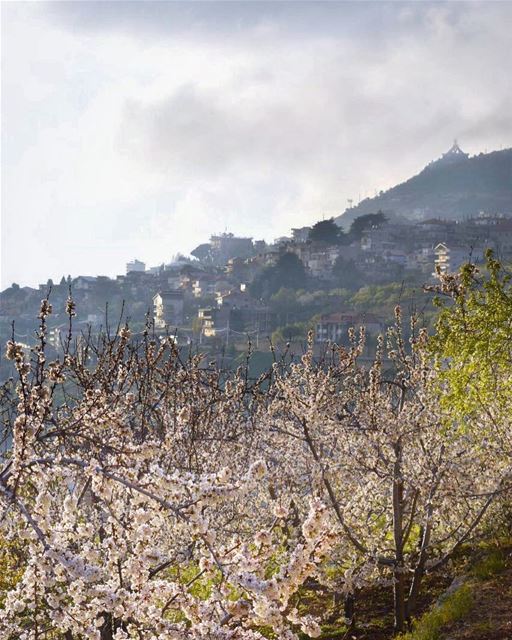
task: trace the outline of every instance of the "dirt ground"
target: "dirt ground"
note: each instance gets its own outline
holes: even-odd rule
[[[502,571],[484,579],[470,578],[473,606],[467,615],[460,621],[444,628],[439,636],[439,640],[512,640],[512,547],[505,552],[507,558],[505,567]],[[331,634],[324,626],[323,640],[393,640],[392,594],[389,588],[374,588],[358,592],[355,604],[356,623],[354,628],[346,630],[342,614],[333,622]],[[421,599],[418,603],[418,612],[419,616],[433,606],[453,580],[453,575],[437,575],[426,578]],[[330,603],[324,594],[317,593],[312,609],[316,609],[315,613],[325,612]]]
[[[447,629],[443,640],[512,640],[512,562],[509,562],[506,571],[488,580],[478,583],[474,590],[474,606],[464,620]]]

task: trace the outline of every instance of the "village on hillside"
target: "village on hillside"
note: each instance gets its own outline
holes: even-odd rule
[[[455,142],[449,150],[404,185],[393,188],[384,195],[394,194],[396,208],[354,215],[361,208],[348,209],[344,216],[320,220],[314,225],[291,229],[290,235],[278,238],[271,243],[226,232],[214,235],[191,251],[189,257],[179,254],[168,263],[151,268],[137,258],[127,263],[125,273],[114,278],[88,275],[62,277],[59,283],[49,280],[34,288],[15,284],[0,293],[0,337],[4,343],[13,336],[29,350],[35,339],[34,325],[42,298],[49,296],[54,311],[49,320],[49,344],[58,353],[62,348],[63,335],[68,331],[67,300],[71,294],[76,305],[75,332],[96,334],[127,320],[135,333],[142,333],[148,324],[157,335],[171,334],[180,346],[192,346],[211,357],[235,364],[250,342],[252,351],[268,352],[275,346],[303,344],[308,331],[312,329],[315,348],[319,352],[329,344],[345,341],[349,327],[366,326],[368,349],[374,339],[392,321],[395,304],[407,305],[409,312],[423,313],[426,326],[434,314],[422,289],[441,274],[454,272],[465,262],[481,263],[488,248],[503,262],[512,261],[512,211],[481,211],[476,215],[448,218],[431,207],[403,214],[403,202],[395,194],[405,186],[407,199],[424,177],[428,182],[435,173],[444,182],[459,171],[467,171],[473,161]],[[442,201],[446,207],[454,198],[453,194]],[[433,193],[435,203],[440,199]]]
[[[116,325],[122,313],[140,332],[149,316],[156,331],[174,333],[179,344],[195,343],[210,352],[245,349],[249,338],[258,349],[267,348],[270,336],[277,342],[303,338],[309,326],[314,326],[316,344],[342,340],[349,327],[365,325],[370,336],[382,330],[393,303],[392,294],[405,284],[418,288],[436,278],[437,272],[453,272],[465,261],[481,262],[486,249],[490,248],[504,260],[512,259],[512,216],[484,214],[461,222],[432,218],[413,223],[378,213],[362,216],[354,221],[346,234],[329,219],[312,226],[292,229],[290,237],[281,237],[271,244],[225,233],[214,236],[191,252],[192,258],[178,257],[169,264],[148,268],[139,260],[128,261],[125,274],[112,278],[96,276],[63,277],[59,283],[43,282],[36,288],[13,285],[1,293],[2,338],[8,339],[13,317],[15,338],[29,345],[40,300],[49,292],[53,308],[50,327],[50,343],[58,351],[68,320],[64,310],[70,289],[77,306],[76,329],[98,331],[109,322]]]

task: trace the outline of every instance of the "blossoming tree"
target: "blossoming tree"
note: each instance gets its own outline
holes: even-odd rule
[[[25,563],[19,581],[7,594],[0,615],[0,637],[8,639],[50,638],[118,640],[125,639],[261,638],[264,627],[283,638],[296,639],[299,629],[311,636],[319,635],[318,623],[310,616],[298,614],[293,594],[314,573],[336,538],[327,511],[319,500],[311,498],[307,514],[290,539],[286,508],[268,492],[267,464],[250,456],[250,410],[245,378],[236,377],[221,386],[219,373],[201,369],[197,360],[182,361],[171,340],[156,341],[147,331],[141,344],[132,343],[128,327],[119,327],[115,335],[71,349],[71,332],[61,360],[46,363],[46,320],[52,306],[44,300],[41,310],[40,341],[29,363],[20,345],[10,341],[7,351],[19,374],[12,425],[12,448],[0,470],[1,535],[7,540],[21,541],[25,547]],[[71,300],[67,312],[74,314]]]
[[[460,546],[474,535],[496,496],[510,486],[510,461],[503,457],[499,443],[459,432],[459,425],[439,406],[436,395],[431,393],[431,384],[436,373],[430,364],[426,331],[417,331],[414,317],[409,350],[402,333],[400,308],[396,308],[397,324],[388,332],[386,345],[380,340],[374,365],[367,371],[356,363],[364,342],[364,331],[358,341],[353,333],[350,349],[335,347],[335,358],[329,367],[315,363],[311,344],[302,361],[276,377],[273,399],[268,410],[262,442],[269,458],[278,452],[288,486],[306,486],[329,504],[342,532],[340,541],[341,555],[346,572],[343,588],[349,592],[369,576],[391,581],[394,590],[395,628],[399,631],[413,614],[425,574],[445,565]]]
[[[166,639],[257,639],[270,632],[286,640],[302,632],[314,638],[320,631],[317,621],[297,608],[297,592],[309,577],[325,582],[329,568],[337,566],[339,587],[349,594],[370,580],[393,586],[396,630],[413,614],[425,574],[446,565],[460,547],[477,532],[496,497],[510,488],[511,462],[498,438],[481,438],[477,429],[464,429],[439,399],[438,372],[432,364],[425,331],[418,331],[413,317],[409,346],[402,333],[400,309],[396,310],[397,324],[378,342],[376,360],[369,369],[358,364],[365,337],[351,332],[349,348],[333,346],[331,362],[315,362],[312,341],[301,361],[275,368],[254,382],[242,370],[227,376],[204,365],[200,357],[184,357],[171,338],[157,338],[147,327],[140,340],[133,339],[127,326],[118,326],[114,334],[73,340],[74,302],[68,300],[70,327],[61,358],[47,362],[46,319],[52,308],[46,299],[41,306],[39,340],[29,359],[17,342],[9,342],[6,353],[17,369],[16,389],[2,395],[2,414],[13,444],[0,463],[0,536],[24,548],[24,563],[0,610],[0,635],[10,640],[37,638],[76,640]]]

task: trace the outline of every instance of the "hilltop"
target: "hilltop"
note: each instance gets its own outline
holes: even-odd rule
[[[355,206],[348,209],[335,221],[346,228],[358,216],[379,211],[411,219],[423,219],[433,217],[449,219],[461,219],[468,216],[476,216],[481,210],[489,214],[512,213],[512,148],[468,157],[455,142],[452,148],[440,158],[426,166],[419,174],[373,198],[367,198]]]

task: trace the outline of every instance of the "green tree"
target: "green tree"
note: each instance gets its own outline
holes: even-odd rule
[[[211,257],[211,245],[208,243],[204,243],[199,245],[189,253],[200,261],[208,261]]]
[[[341,288],[352,290],[358,290],[364,283],[365,277],[357,267],[354,261],[347,259],[340,255],[336,260],[332,270],[332,273],[335,279],[336,284]]]
[[[342,242],[344,234],[343,230],[336,224],[333,218],[320,221],[315,224],[310,231],[308,237],[309,241],[320,242],[327,244],[339,244]]]
[[[511,275],[489,250],[486,256],[486,269],[482,273],[474,265],[466,264],[457,276],[443,276],[439,289],[445,296],[436,300],[441,310],[436,326],[436,333],[430,340],[431,352],[436,359],[442,393],[441,400],[461,423],[469,424],[474,418],[484,414],[497,422],[512,411],[512,296]]]
[[[363,232],[371,228],[376,228],[381,226],[387,222],[387,217],[380,211],[374,214],[366,214],[358,217],[352,222],[349,233],[353,241],[354,240],[359,240],[362,236]]]
[[[297,289],[304,285],[306,274],[304,266],[301,260],[294,253],[286,252],[279,257],[275,269],[282,286]]]
[[[254,280],[250,287],[250,292],[254,297],[267,299],[277,292],[282,288],[295,289],[303,288],[307,276],[303,263],[295,254],[287,252],[280,256],[275,266],[266,268]]]
[[[269,302],[270,309],[277,315],[280,325],[283,321],[287,322],[288,317],[291,315],[292,317],[299,312],[301,306],[298,300],[297,294],[294,289],[282,288],[279,291],[271,296]]]
[[[272,333],[272,341],[274,345],[279,345],[297,339],[304,339],[306,342],[307,334],[307,328],[306,323],[292,323],[281,327]]]

